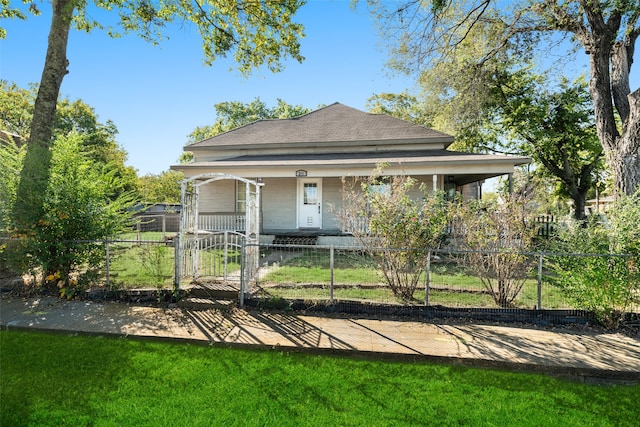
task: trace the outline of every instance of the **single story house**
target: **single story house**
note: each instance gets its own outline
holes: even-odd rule
[[[449,192],[458,191],[469,197],[475,197],[480,183],[485,179],[512,173],[515,166],[529,163],[528,157],[466,153],[446,150],[454,140],[452,136],[383,114],[367,113],[339,103],[335,103],[298,117],[285,119],[259,120],[184,147],[185,151],[193,152],[193,162],[174,166],[170,169],[182,171],[187,179],[214,173],[225,174],[262,183],[259,204],[259,231],[262,242],[271,242],[277,235],[308,235],[319,236],[318,244],[332,244],[342,233],[329,206],[341,206],[341,178],[347,176],[368,176],[381,164],[386,164],[384,174],[403,174],[419,180],[431,188]],[[200,190],[197,209],[200,215],[241,216],[246,208],[246,183],[240,180],[227,179],[210,182]],[[216,226],[199,227],[210,230]]]

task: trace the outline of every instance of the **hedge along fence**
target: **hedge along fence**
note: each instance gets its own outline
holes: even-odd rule
[[[571,310],[575,308],[573,299],[568,298],[566,290],[558,283],[561,278],[550,268],[566,258],[587,259],[599,259],[604,266],[612,260],[623,260],[617,264],[628,265],[632,270],[640,259],[639,255],[524,253],[499,253],[447,250],[421,250],[430,259],[424,271],[415,272],[398,271],[399,275],[413,273],[418,282],[411,300],[404,300],[392,292],[376,260],[360,248],[348,248],[328,246],[296,246],[260,245],[262,263],[256,282],[252,283],[251,296],[275,300],[303,301],[313,304],[339,305],[349,301],[367,304],[379,304],[411,306],[463,308],[525,310]],[[635,287],[637,299],[625,309],[639,313],[640,283],[628,283],[630,288]],[[491,265],[516,259],[517,263],[511,272],[506,273]],[[469,255],[474,255],[476,260],[484,261],[484,265],[472,265],[469,261]],[[502,296],[506,291],[514,295],[512,301]],[[413,249],[394,249],[399,252]],[[633,277],[631,269],[628,276]]]

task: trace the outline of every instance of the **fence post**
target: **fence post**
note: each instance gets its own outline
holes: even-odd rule
[[[244,304],[245,288],[247,285],[247,277],[244,275],[248,273],[245,264],[247,258],[246,254],[247,250],[247,245],[246,238],[242,238],[241,255],[241,260],[240,264],[241,268],[240,275],[240,285],[239,304],[239,308],[244,308]]]
[[[537,292],[537,309],[540,310],[542,309],[541,299],[543,298],[541,297],[542,291],[542,273],[543,259],[543,255],[539,253],[538,262],[538,271]]]
[[[180,286],[182,270],[181,265],[181,261],[182,257],[181,256],[180,237],[178,233],[174,238],[174,288],[176,291],[179,290]]]
[[[427,261],[425,275],[425,306],[429,306],[429,296],[430,278],[431,256],[431,250],[429,250],[427,254]]]
[[[330,304],[333,305],[334,303],[334,245],[331,245],[330,248]]]
[[[105,276],[106,276],[105,280],[105,284],[108,289],[110,286],[110,261],[109,244],[109,240],[107,237],[105,240],[105,258],[106,256],[105,263]]]
[[[226,282],[227,278],[227,273],[228,253],[228,232],[226,229],[224,232],[224,248],[223,269],[223,273],[224,279]]]

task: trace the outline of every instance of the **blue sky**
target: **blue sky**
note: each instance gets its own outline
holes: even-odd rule
[[[101,121],[112,120],[119,130],[118,142],[128,153],[128,164],[137,169],[139,174],[160,173],[176,163],[189,134],[198,126],[212,124],[215,119],[213,105],[225,101],[252,102],[256,97],[273,107],[278,97],[290,104],[299,104],[309,108],[339,102],[364,111],[367,99],[376,93],[410,91],[414,86],[412,78],[390,75],[384,67],[387,57],[369,13],[362,4],[355,12],[349,5],[350,0],[311,0],[298,11],[295,21],[304,24],[306,36],[302,41],[302,53],[306,58],[305,62],[288,61],[283,72],[275,74],[260,69],[246,79],[230,69],[234,64],[229,60],[220,60],[211,67],[203,66],[200,38],[193,29],[176,25],[168,28],[165,34],[169,38],[156,47],[133,35],[112,39],[99,30],[88,34],[75,31],[71,33],[68,47],[69,73],[64,79],[61,95],[72,100],[81,99],[94,108]],[[40,2],[43,15],[24,21],[3,20],[0,24],[7,30],[7,38],[0,41],[0,78],[25,87],[39,81],[43,66],[50,20],[49,2]],[[566,72],[577,75],[585,70],[587,55],[578,54],[576,61]],[[640,73],[633,71],[631,90],[638,88]]]
[[[384,69],[386,54],[380,46],[378,35],[366,9],[361,6],[356,12],[349,7],[349,0],[311,0],[298,12],[296,21],[304,24],[306,36],[302,41],[302,53],[307,59],[301,64],[295,61],[287,62],[284,71],[274,74],[267,71],[258,71],[246,79],[230,69],[232,61],[222,60],[209,67],[203,65],[200,39],[196,32],[188,28],[170,27],[166,33],[170,38],[155,47],[132,34],[115,40],[98,31],[87,34],[75,31],[71,33],[68,46],[69,74],[64,78],[61,94],[73,100],[81,99],[94,108],[101,121],[112,120],[119,129],[118,142],[128,153],[128,164],[137,169],[140,174],[159,173],[176,163],[189,134],[198,126],[212,124],[215,118],[214,104],[226,101],[251,102],[257,97],[272,107],[279,97],[290,104],[299,104],[309,108],[337,102],[364,110],[367,99],[375,93],[401,91],[413,85],[408,78],[390,77]],[[44,61],[50,18],[49,3],[40,3],[44,13],[27,21],[2,21],[9,35],[0,42],[0,78],[14,82],[22,88],[39,81]]]

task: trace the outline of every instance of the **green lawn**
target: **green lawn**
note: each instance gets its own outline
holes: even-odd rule
[[[133,241],[120,241],[111,243],[109,247],[110,252],[109,277],[111,287],[121,289],[146,287],[171,288],[173,284],[175,261],[175,248],[155,238],[153,233],[144,233],[144,242],[140,243]],[[224,251],[220,249],[208,249],[199,251],[199,275],[223,276],[225,271],[224,258]],[[240,252],[236,250],[229,250],[226,272],[230,274],[240,270]],[[102,277],[106,277],[106,271],[104,267],[100,272]],[[155,233],[157,238],[162,233]]]
[[[370,361],[357,357],[322,356],[278,351],[254,351],[115,338],[54,335],[31,332],[1,331],[0,336],[0,425],[7,426],[389,426],[530,426],[633,426],[640,418],[640,386],[602,386],[577,383],[544,376],[423,363]]]
[[[319,299],[325,300],[330,298],[329,286],[331,282],[328,251],[308,250],[300,252],[299,256],[286,260],[281,266],[260,279],[260,283],[269,295],[282,298]],[[353,299],[386,303],[397,301],[390,289],[384,285],[385,281],[382,274],[368,257],[352,252],[336,251],[334,266],[334,284],[338,285],[334,290],[334,299]],[[455,264],[443,264],[432,265],[431,282],[432,287],[429,297],[430,304],[463,307],[498,307],[491,296],[485,292],[482,282],[478,277],[469,274]],[[542,289],[542,307],[546,309],[571,308],[559,290],[545,283]],[[537,304],[537,279],[528,279],[515,301],[516,306],[522,308],[534,308]],[[423,273],[413,297],[418,301],[424,301],[425,297],[424,287],[425,277]]]
[[[117,288],[148,287],[167,288],[171,286],[173,282],[175,248],[159,244],[113,243],[110,247],[110,261],[109,268],[111,285]]]

